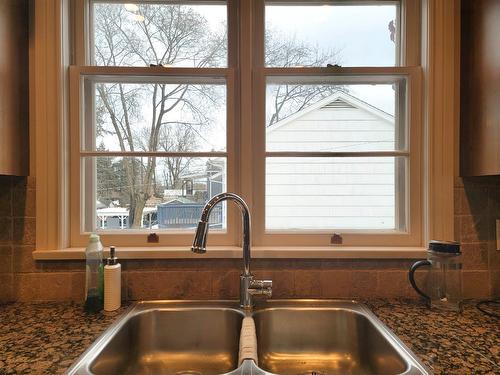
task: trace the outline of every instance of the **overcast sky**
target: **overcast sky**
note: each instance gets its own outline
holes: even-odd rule
[[[268,5],[265,10],[266,24],[266,30],[279,33],[316,46],[326,51],[333,50],[338,52],[339,61],[334,61],[345,67],[352,66],[394,66],[396,61],[396,52],[395,43],[390,39],[389,23],[396,20],[397,10],[396,5],[381,5],[355,6],[337,5],[333,6],[323,5],[298,6],[282,5]],[[356,86],[349,86],[351,94],[389,113],[394,115],[394,92],[391,85],[368,85]],[[226,21],[225,6],[200,6],[196,9],[204,14],[214,30],[221,26]]]
[[[389,23],[396,18],[396,5],[343,6],[327,6],[329,5],[301,6],[267,5],[266,10],[266,30],[279,33],[286,37],[292,37],[297,40],[315,45],[321,50],[333,50],[338,52],[339,60],[333,62],[345,66],[395,66],[395,44],[390,38]],[[394,114],[394,92],[391,85],[349,85],[349,93],[389,113]],[[226,25],[227,17],[226,7],[222,5],[193,5],[194,10],[204,15],[213,30],[219,30]],[[219,114],[220,123],[211,129],[210,134],[206,134],[204,149],[223,149],[225,141],[225,114]],[[146,118],[149,109],[143,109]]]

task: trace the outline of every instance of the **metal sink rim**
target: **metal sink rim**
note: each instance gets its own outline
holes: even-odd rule
[[[238,300],[157,300],[139,301],[132,304],[78,357],[66,372],[66,374],[73,375],[93,374],[88,368],[107,343],[126,322],[134,316],[149,311],[172,310],[177,311],[197,309],[232,310],[243,316],[253,316],[262,312],[277,309],[297,308],[303,310],[325,309],[332,310],[348,310],[366,317],[385,337],[406,362],[407,368],[404,372],[397,375],[432,375],[433,373],[366,305],[355,300],[349,299],[275,299],[264,301],[256,301],[253,311],[240,308]],[[239,367],[232,371],[222,375],[279,375],[263,370],[251,360],[245,360]]]

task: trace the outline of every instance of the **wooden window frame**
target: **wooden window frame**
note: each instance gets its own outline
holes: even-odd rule
[[[82,177],[80,160],[83,156],[99,156],[98,152],[81,151],[81,127],[83,126],[85,111],[83,107],[83,82],[85,77],[97,77],[104,76],[127,79],[151,81],[169,79],[176,79],[180,82],[184,80],[197,80],[224,79],[227,95],[227,111],[226,152],[189,152],[191,157],[222,157],[226,158],[227,182],[227,190],[237,190],[236,155],[235,145],[237,141],[235,129],[235,57],[236,42],[233,31],[228,38],[228,66],[224,68],[198,68],[124,67],[94,66],[92,57],[93,43],[89,33],[92,28],[93,15],[92,4],[101,2],[101,0],[77,0],[75,4],[75,14],[79,15],[75,23],[86,32],[74,34],[79,36],[74,40],[75,46],[75,64],[70,67],[70,90],[71,166],[70,205],[71,209],[70,222],[70,247],[84,247],[88,239],[88,233],[84,231],[81,224],[84,219],[83,200],[81,193]],[[109,230],[99,231],[103,243],[119,246],[148,247],[187,246],[192,240],[193,232],[180,230],[156,231],[159,241],[154,243],[146,242],[151,230],[127,229],[129,230]],[[229,206],[227,216],[227,230],[211,232],[212,242],[223,247],[233,245],[237,240],[236,224],[237,222],[236,211]],[[187,156],[182,153],[170,152],[139,152],[132,155],[137,156],[176,157]],[[235,11],[228,3],[228,29],[236,29],[234,17]],[[117,156],[132,156],[131,152],[106,152],[106,154]],[[210,0],[200,0],[195,3],[215,3]],[[93,186],[92,180],[88,186]]]
[[[332,234],[341,234],[343,246],[423,246],[422,217],[422,188],[421,183],[423,175],[421,166],[422,150],[422,93],[421,89],[422,75],[419,59],[418,39],[410,36],[420,34],[420,26],[416,20],[418,13],[411,17],[406,17],[410,12],[409,7],[417,10],[416,1],[402,1],[398,7],[397,23],[404,26],[403,31],[397,34],[398,39],[406,42],[398,44],[396,63],[403,66],[385,67],[286,68],[265,67],[264,62],[264,14],[265,0],[254,0],[253,5],[253,27],[252,42],[254,54],[252,60],[253,81],[251,86],[243,90],[252,91],[252,113],[245,116],[252,116],[252,169],[242,172],[242,186],[252,186],[254,231],[253,242],[256,246],[306,246],[318,247],[331,245]],[[266,152],[264,119],[265,115],[265,87],[267,78],[280,76],[301,78],[332,77],[339,79],[357,78],[369,82],[383,82],[391,76],[405,78],[407,89],[405,124],[409,134],[409,143],[406,151],[358,153],[347,153],[325,152],[318,153]],[[265,167],[266,157],[279,156],[306,156],[312,157],[359,156],[363,154],[367,156],[398,155],[408,157],[408,173],[406,177],[404,210],[408,216],[406,231],[387,230],[265,230]],[[293,0],[272,0],[272,4],[324,4],[324,2]],[[355,1],[364,4],[394,4],[395,1],[368,1]]]
[[[411,104],[422,108],[422,152],[418,162],[421,166],[421,182],[417,188],[422,190],[420,208],[422,212],[418,238],[414,241],[407,238],[398,243],[375,237],[366,237],[357,241],[358,235],[343,237],[348,247],[340,248],[338,252],[356,257],[356,252],[349,250],[365,245],[363,249],[369,253],[373,246],[395,251],[383,257],[401,257],[405,248],[422,249],[429,238],[453,239],[453,189],[456,149],[448,146],[450,138],[456,140],[458,121],[458,106],[459,2],[454,0],[443,2],[422,0],[422,9],[418,0],[403,0],[401,14],[420,14],[420,9],[422,17],[401,18],[406,23],[401,43],[411,53],[406,55],[406,67],[391,69],[390,73],[403,74],[410,78],[412,94],[421,92],[422,103]],[[59,259],[81,257],[81,243],[71,242],[69,229],[75,219],[70,207],[74,204],[73,183],[70,177],[74,172],[73,162],[69,163],[70,144],[75,141],[69,135],[69,97],[73,107],[76,98],[70,90],[69,57],[81,62],[83,58],[79,48],[72,53],[68,36],[70,9],[68,0],[48,0],[34,5],[34,40],[30,47],[33,57],[30,69],[32,76],[31,90],[32,102],[30,120],[35,147],[32,162],[35,167],[37,186],[37,200],[36,259]],[[229,68],[236,67],[230,63],[239,61],[234,78],[235,98],[235,148],[239,148],[240,154],[235,156],[235,188],[247,201],[253,212],[254,225],[260,214],[255,214],[257,202],[262,195],[256,192],[254,181],[248,185],[248,175],[257,175],[258,166],[253,161],[262,149],[258,147],[259,141],[252,130],[256,120],[251,110],[256,93],[248,90],[255,82],[256,74],[253,70],[257,59],[256,50],[240,47],[238,56],[230,56]],[[255,42],[256,26],[256,9],[251,0],[242,0],[230,11],[239,21],[236,45],[244,46]],[[327,245],[322,241],[294,241],[295,248],[284,244],[285,237],[277,237],[269,243],[259,243],[260,232],[257,228],[253,242],[257,245],[270,246],[263,256],[274,257],[276,253],[287,257],[287,247],[293,253],[297,247],[319,249]],[[422,50],[411,35],[422,23]],[[235,249],[228,244],[223,246],[218,257],[231,257]],[[235,220],[232,244],[239,245],[238,220]],[[86,41],[73,31],[73,43],[85,46]],[[161,244],[159,248],[133,257],[154,257],[154,252],[165,246]],[[146,246],[144,241],[128,242],[129,246]],[[77,247],[78,256],[61,250]],[[85,26],[78,16],[75,25],[78,30]],[[342,73],[357,74],[363,71],[345,69]],[[71,68],[71,76],[81,73],[80,68]],[[422,67],[414,65],[422,55]],[[82,10],[77,7],[74,13],[80,15]],[[312,251],[315,257],[321,257],[320,253]],[[455,95],[444,95],[451,92]]]
[[[228,191],[236,189],[237,182],[235,178],[236,165],[234,111],[234,70],[230,68],[207,68],[201,69],[179,68],[106,67],[96,66],[70,66],[70,158],[71,162],[70,169],[78,172],[71,175],[70,184],[70,230],[70,242],[72,247],[81,247],[86,245],[89,233],[85,232],[82,225],[85,215],[84,205],[87,200],[82,196],[81,190],[83,183],[82,169],[84,168],[81,164],[82,158],[103,155],[118,156],[193,157],[222,157],[226,158],[227,182]],[[226,145],[227,151],[217,152],[192,152],[186,153],[157,151],[153,152],[109,152],[87,151],[81,150],[82,124],[87,109],[83,107],[83,95],[90,95],[84,92],[84,81],[86,77],[106,77],[121,78],[152,82],[162,81],[166,79],[174,79],[179,83],[185,81],[210,82],[214,79],[219,80],[224,80],[227,93],[227,107],[226,116],[227,120]],[[153,231],[145,229],[127,229],[126,231],[120,230],[110,230],[98,231],[103,243],[119,246],[142,246],[146,247],[169,246],[186,246],[192,241],[193,233],[189,231],[174,230],[164,231]],[[227,222],[227,230],[211,232],[212,241],[218,245],[223,246],[233,245],[237,237],[234,224],[237,219],[235,210],[228,209]],[[156,232],[159,238],[159,242],[151,243],[147,242],[148,235],[152,232]],[[88,195],[88,189],[92,190],[95,185],[92,180],[85,189]],[[94,199],[90,204],[94,207],[90,209],[95,213],[95,192]]]
[[[255,202],[253,210],[254,226],[254,244],[262,246],[327,246],[331,244],[331,237],[335,234],[341,234],[343,246],[389,246],[419,246],[422,242],[422,219],[421,202],[422,190],[420,182],[422,178],[421,159],[422,120],[421,113],[418,109],[422,107],[421,98],[421,67],[398,67],[384,68],[338,68],[334,74],[336,78],[349,78],[353,77],[366,80],[372,83],[377,81],[385,82],[393,77],[405,78],[408,96],[406,106],[408,114],[405,119],[406,127],[409,131],[409,143],[407,150],[395,151],[342,153],[334,152],[308,152],[304,153],[294,152],[265,152],[265,130],[262,125],[265,108],[262,99],[254,105],[254,113],[260,114],[260,118],[255,118],[254,129],[257,134],[254,137],[254,159],[257,165],[254,169],[253,181]],[[404,176],[406,181],[405,192],[396,192],[396,196],[401,193],[406,197],[403,208],[408,216],[405,231],[392,230],[302,230],[265,230],[265,162],[267,157],[275,157],[306,156],[313,157],[346,157],[369,156],[401,156],[408,159],[408,173]],[[263,68],[261,72],[255,74],[257,78],[254,87],[260,87],[261,93],[264,88],[266,77],[284,75],[289,76],[291,69]],[[327,68],[293,69],[294,77],[332,77],[332,71]]]

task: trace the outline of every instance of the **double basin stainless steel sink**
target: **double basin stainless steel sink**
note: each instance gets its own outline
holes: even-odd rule
[[[240,309],[237,302],[229,301],[157,301],[137,303],[105,332],[79,359],[69,370],[67,374],[124,375],[132,374],[185,375],[246,374],[259,375],[272,374],[295,375],[366,374],[397,375],[432,374],[402,342],[392,333],[363,305],[353,301],[325,300],[270,300],[257,305],[251,312]],[[255,323],[257,341],[258,363],[248,359],[239,364],[238,356],[241,324],[244,316],[251,316]]]

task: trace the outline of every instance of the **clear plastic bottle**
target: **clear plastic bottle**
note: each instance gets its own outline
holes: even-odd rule
[[[85,312],[94,313],[101,311],[103,308],[103,247],[97,234],[91,234],[89,238],[89,242],[85,252],[86,256],[86,276],[85,293],[86,297],[85,302]]]

